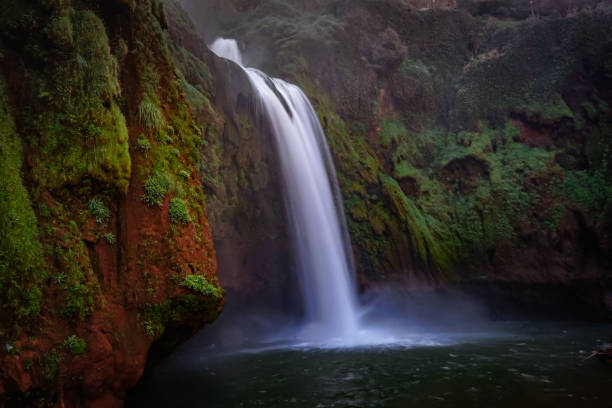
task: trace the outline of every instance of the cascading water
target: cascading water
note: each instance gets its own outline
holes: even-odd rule
[[[218,55],[231,60],[243,67],[256,93],[258,109],[266,118],[278,148],[285,187],[285,199],[291,221],[292,232],[298,251],[301,286],[310,325],[306,335],[316,340],[339,338],[344,342],[353,342],[358,332],[355,293],[352,277],[352,265],[345,224],[340,201],[334,167],[324,133],[313,107],[300,88],[282,80],[269,77],[259,70],[242,66],[241,54],[235,40],[219,38],[209,48]]]

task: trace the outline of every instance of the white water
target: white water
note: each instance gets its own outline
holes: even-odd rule
[[[271,78],[259,70],[242,66],[242,58],[235,40],[219,38],[209,46],[217,55],[231,60],[243,67],[257,95],[257,112],[265,116],[278,148],[285,187],[285,199],[290,219],[293,238],[298,250],[301,287],[309,321],[299,337],[310,341],[349,344],[358,343],[360,334],[357,319],[355,291],[352,275],[352,259],[349,251],[348,236],[341,206],[334,167],[324,133],[313,107],[301,89],[280,79]]]

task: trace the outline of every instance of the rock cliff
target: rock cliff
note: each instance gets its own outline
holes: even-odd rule
[[[0,406],[121,406],[126,390],[136,384],[142,373],[152,344],[165,351],[220,314],[224,295],[217,282],[215,252],[205,208],[200,172],[201,131],[192,115],[163,34],[167,24],[162,2],[145,0],[87,2],[43,0],[3,2],[0,8],[0,261]]]

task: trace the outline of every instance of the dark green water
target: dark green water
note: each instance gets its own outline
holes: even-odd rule
[[[605,341],[612,337],[612,325],[569,323],[528,323],[515,322],[489,324],[490,332],[475,332],[466,335],[436,334],[431,339],[446,345],[409,347],[400,345],[375,346],[346,349],[286,348],[265,351],[218,354],[190,350],[176,353],[144,380],[128,397],[128,407],[438,407],[612,407],[612,368],[594,359],[584,360],[598,341]]]

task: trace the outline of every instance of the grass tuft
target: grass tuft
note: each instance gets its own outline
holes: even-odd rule
[[[95,219],[97,224],[105,224],[109,221],[111,214],[108,208],[97,198],[92,198],[88,203],[88,209],[91,214]]]
[[[103,237],[109,245],[114,245],[116,242],[116,237],[114,233],[110,232],[103,235]]]
[[[165,120],[161,111],[157,104],[148,97],[145,96],[141,102],[138,108],[138,118],[147,129],[152,130],[159,130],[163,128],[165,124]]]

